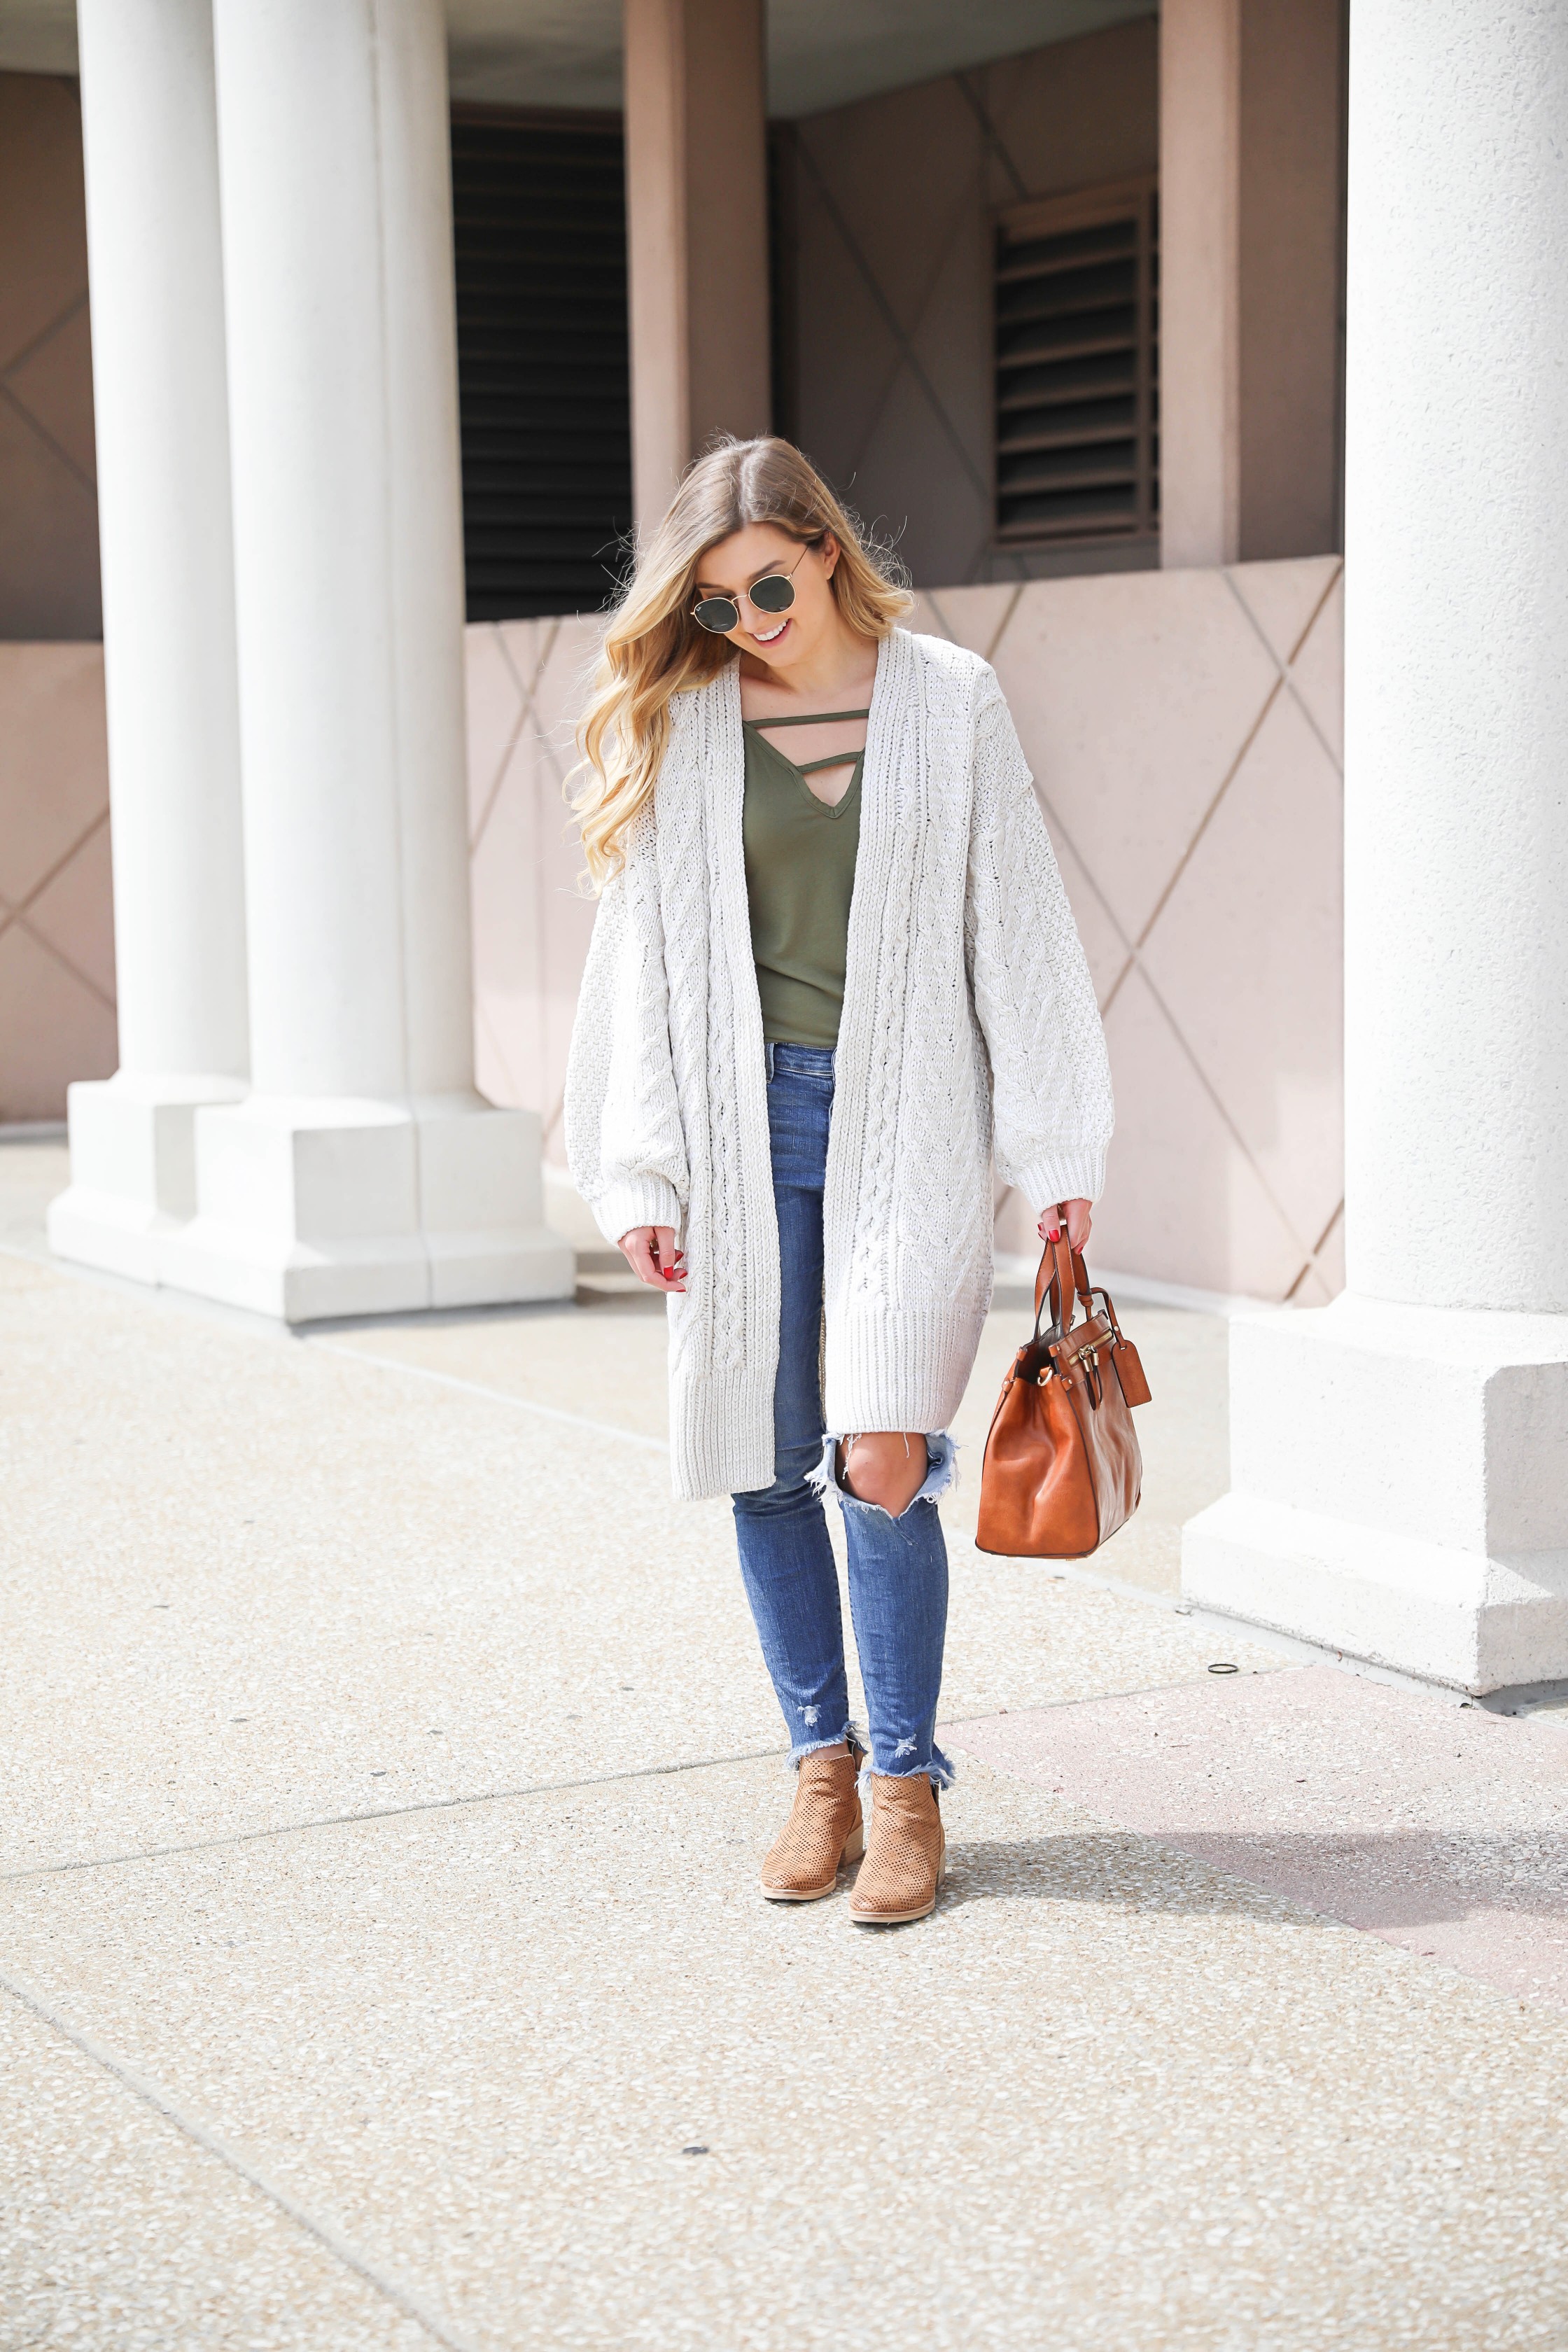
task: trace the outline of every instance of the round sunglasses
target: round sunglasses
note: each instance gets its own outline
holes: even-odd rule
[[[792,577],[807,550],[803,547],[802,553],[788,573],[781,572],[768,574],[753,583],[744,593],[746,599],[756,610],[768,614],[780,614],[791,609],[796,597]],[[703,629],[714,634],[729,635],[741,625],[740,601],[734,597],[722,595],[700,599],[693,607],[691,615]]]

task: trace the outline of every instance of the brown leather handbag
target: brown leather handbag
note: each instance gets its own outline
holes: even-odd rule
[[[1150,1401],[1150,1391],[1136,1349],[1121,1332],[1108,1292],[1089,1283],[1083,1259],[1068,1246],[1062,1207],[1058,1242],[1046,1244],[1036,1283],[1036,1322],[1033,1339],[1019,1350],[998,1400],[984,1456],[976,1544],[982,1551],[1015,1557],[1079,1559],[1091,1554],[1130,1518],[1141,1496],[1142,1456],[1129,1408]]]

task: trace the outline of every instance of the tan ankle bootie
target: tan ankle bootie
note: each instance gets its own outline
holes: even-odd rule
[[[858,1925],[891,1925],[921,1918],[934,1908],[938,1887],[945,1870],[945,1842],[935,1788],[925,1773],[906,1777],[870,1776],[871,1802],[865,1859],[851,1899],[850,1916]]]
[[[798,1767],[795,1797],[789,1821],[763,1864],[761,1891],[771,1901],[802,1902],[818,1899],[834,1892],[841,1864],[858,1859],[864,1849],[864,1832],[857,1784],[858,1754],[844,1747],[807,1753]]]

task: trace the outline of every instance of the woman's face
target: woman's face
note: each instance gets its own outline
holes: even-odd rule
[[[731,596],[739,609],[739,626],[726,634],[732,644],[767,667],[781,671],[824,647],[842,626],[829,582],[839,557],[838,542],[827,533],[817,547],[805,546],[772,524],[752,524],[708,549],[700,562],[691,604],[705,596]],[[792,578],[795,598],[786,612],[772,613],[752,607],[745,593],[760,579],[782,572]]]

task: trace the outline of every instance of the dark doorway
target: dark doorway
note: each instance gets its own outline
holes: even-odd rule
[[[611,597],[624,562],[632,514],[626,235],[622,133],[619,117],[459,108],[453,112],[452,150],[467,607],[471,621],[600,610]]]

